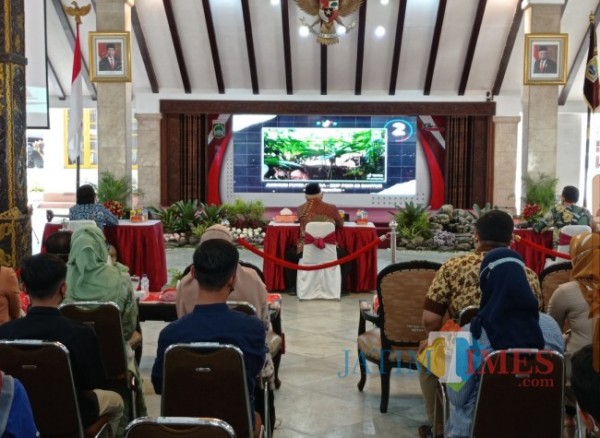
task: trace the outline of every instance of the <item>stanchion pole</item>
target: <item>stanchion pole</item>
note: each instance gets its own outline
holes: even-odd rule
[[[390,241],[391,259],[392,263],[396,264],[396,256],[397,234],[397,222],[393,220],[389,222],[390,232]]]

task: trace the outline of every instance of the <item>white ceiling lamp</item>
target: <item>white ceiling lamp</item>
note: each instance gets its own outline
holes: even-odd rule
[[[273,6],[279,6],[280,4],[280,0],[270,0],[270,4]]]
[[[347,32],[347,30],[345,26],[343,26],[339,25],[338,27],[337,25],[336,31],[337,35],[345,35]]]
[[[390,4],[389,3],[389,0],[380,0],[380,3],[385,6],[386,5]]]
[[[382,26],[377,26],[374,32],[375,36],[379,38],[382,38],[385,34],[386,32],[384,27]]]
[[[306,37],[310,34],[310,30],[309,30],[308,26],[304,25],[299,28],[299,35],[302,37]]]

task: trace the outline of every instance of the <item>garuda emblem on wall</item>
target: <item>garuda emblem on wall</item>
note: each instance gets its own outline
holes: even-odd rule
[[[303,17],[299,20],[307,26],[311,33],[316,34],[318,43],[328,45],[338,43],[338,38],[336,30],[336,23],[344,27],[348,31],[355,27],[356,23],[354,20],[348,27],[343,23],[340,17],[345,17],[353,13],[360,7],[364,0],[295,0],[300,9],[312,16],[318,17],[312,24],[308,24]],[[319,25],[318,30],[314,27]]]

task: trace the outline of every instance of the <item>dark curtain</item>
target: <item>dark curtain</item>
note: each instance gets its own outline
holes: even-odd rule
[[[490,117],[486,116],[465,116],[455,117],[449,116],[447,120],[446,131],[446,158],[445,177],[446,183],[445,202],[459,208],[470,209],[476,203],[482,206],[487,202],[492,202],[493,162],[493,144]]]
[[[164,114],[162,119],[161,162],[161,205],[169,205],[180,200],[188,201],[197,199],[201,202],[205,201],[204,185],[205,173],[206,119],[204,115],[169,114]]]

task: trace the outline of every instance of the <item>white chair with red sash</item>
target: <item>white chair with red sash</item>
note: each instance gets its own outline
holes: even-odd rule
[[[565,254],[569,254],[570,250],[570,240],[575,236],[582,233],[590,232],[592,231],[590,227],[586,225],[566,225],[560,229],[559,238],[557,249],[557,252]],[[571,260],[559,257],[557,257],[554,261],[549,258],[546,259],[545,268],[553,264],[567,262]]]
[[[304,238],[304,243],[303,256],[299,263],[301,265],[318,265],[337,260],[335,227],[333,223],[325,222],[309,222],[306,226]],[[309,271],[299,270],[297,278],[297,295],[299,300],[318,299],[340,299],[341,295],[341,276],[340,265],[327,268]]]

